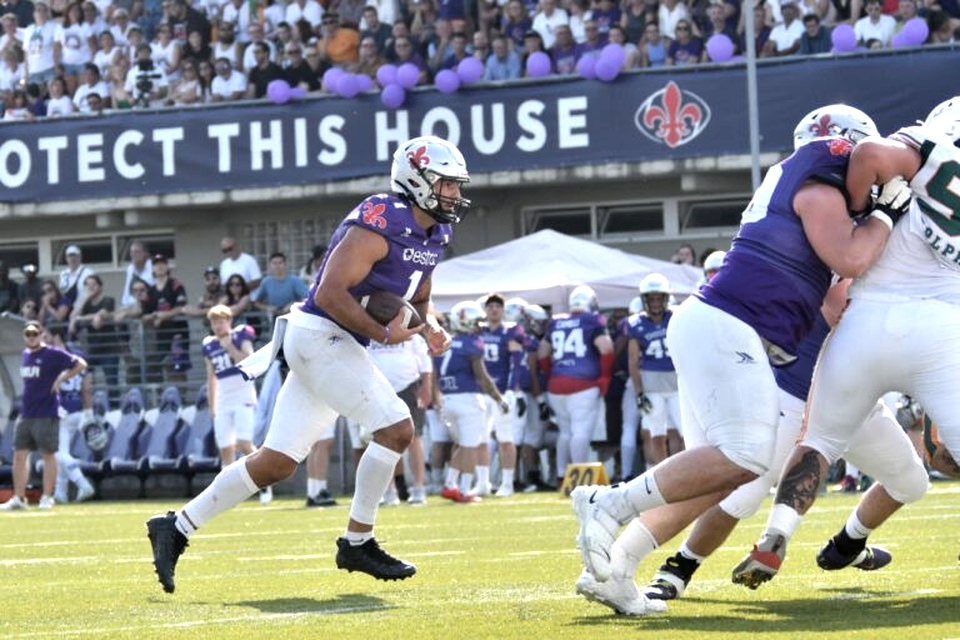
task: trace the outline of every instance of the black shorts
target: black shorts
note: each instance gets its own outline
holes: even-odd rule
[[[55,453],[59,448],[59,418],[21,418],[17,420],[13,447],[17,450],[40,451],[46,453]]]
[[[397,393],[398,397],[404,401],[410,411],[416,435],[422,438],[425,422],[425,409],[418,406],[417,397],[417,393],[421,384],[421,380],[417,380],[402,390]]]

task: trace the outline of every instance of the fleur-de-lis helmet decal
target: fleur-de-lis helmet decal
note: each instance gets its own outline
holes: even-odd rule
[[[422,136],[410,140],[399,146],[394,155],[391,172],[391,184],[393,191],[406,198],[437,221],[443,223],[458,223],[469,209],[470,201],[462,197],[454,198],[443,196],[439,193],[439,180],[449,180],[464,184],[470,181],[464,158],[455,145],[436,136]]]

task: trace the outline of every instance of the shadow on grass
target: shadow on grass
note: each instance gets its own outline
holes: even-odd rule
[[[386,602],[380,598],[364,594],[344,594],[329,598],[320,599],[297,597],[288,597],[264,600],[243,601],[223,604],[228,607],[249,607],[257,609],[264,613],[288,613],[335,614],[356,613],[394,609],[396,605]]]
[[[858,588],[824,589],[827,593],[819,597],[783,600],[760,600],[749,602],[690,597],[676,603],[671,603],[671,612],[665,615],[636,618],[637,624],[648,630],[663,630],[722,631],[732,633],[787,633],[905,628],[928,624],[942,624],[960,622],[960,597],[931,594],[875,591]],[[622,625],[626,617],[615,615],[579,617],[569,624],[573,626],[591,626]],[[702,604],[726,606],[723,614],[696,614],[687,616],[685,601],[691,605]]]

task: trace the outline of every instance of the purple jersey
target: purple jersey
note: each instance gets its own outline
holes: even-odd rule
[[[83,380],[89,374],[89,369],[85,369],[79,374],[62,383],[59,389],[59,403],[61,408],[67,413],[72,413],[82,411],[82,392]],[[68,353],[83,359],[87,358],[86,354],[78,350],[73,350],[67,349]]]
[[[830,331],[830,327],[822,314],[819,314],[812,329],[803,341],[799,344],[797,359],[788,366],[774,369],[775,378],[779,388],[800,400],[806,401],[812,381],[814,368],[817,361],[822,345]]]
[[[531,391],[531,372],[529,367],[528,356],[532,353],[536,354],[538,350],[540,342],[537,338],[525,334],[523,337],[523,356],[521,359],[518,373],[519,387],[522,391]],[[546,390],[546,382],[541,372],[539,372],[540,390]]]
[[[842,188],[852,144],[841,138],[821,138],[806,144],[785,160],[770,169],[744,213],[740,229],[724,259],[724,268],[694,295],[750,325],[760,336],[777,349],[768,350],[774,363],[786,361],[797,353],[798,344],[811,329],[831,280],[831,270],[816,254],[806,237],[801,220],[793,209],[793,198],[806,181],[815,180]]]
[[[73,355],[61,349],[45,345],[34,351],[24,350],[21,359],[20,372],[23,382],[23,396],[21,417],[26,419],[41,418],[57,418],[59,405],[58,399],[51,389],[57,377],[64,371],[73,367],[78,359]]]
[[[230,355],[222,345],[216,336],[208,336],[203,341],[201,352],[211,365],[217,378],[221,379],[241,374],[240,373]],[[256,337],[256,331],[249,325],[240,325],[231,329],[230,335],[231,341],[236,348],[240,349],[244,341],[254,341]]]
[[[302,308],[306,312],[335,320],[315,303],[316,292],[331,255],[351,227],[356,226],[381,235],[387,240],[389,248],[387,256],[373,265],[366,278],[348,291],[357,299],[376,291],[385,290],[411,301],[419,289],[421,284],[429,278],[452,238],[452,227],[447,224],[435,224],[428,231],[419,226],[409,205],[403,199],[387,194],[379,194],[368,197],[349,213],[334,233],[326,255]],[[369,345],[369,338],[349,331],[361,345]]]
[[[496,330],[485,326],[481,330],[480,336],[484,344],[484,359],[487,371],[501,392],[508,390],[508,383],[511,371],[511,358],[509,348],[509,341],[523,343],[524,332],[522,326],[515,324],[501,324]]]
[[[443,355],[435,359],[435,366],[438,373],[440,390],[445,394],[460,393],[481,393],[482,390],[474,374],[473,369],[472,359],[478,357],[482,358],[484,354],[484,343],[478,335],[454,335],[450,347]]]
[[[640,368],[646,371],[675,371],[674,366],[667,349],[666,342],[667,327],[672,316],[672,311],[667,309],[659,322],[655,322],[644,312],[632,316],[628,319],[629,327],[629,337],[637,341],[641,355]]]
[[[594,380],[600,377],[600,354],[594,343],[597,336],[608,334],[603,317],[595,313],[578,313],[576,314],[559,314],[552,319],[546,334],[552,346],[552,375],[584,380]]]

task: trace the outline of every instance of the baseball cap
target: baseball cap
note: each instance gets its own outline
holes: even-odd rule
[[[161,262],[166,264],[168,261],[166,256],[158,253],[151,257],[152,264],[153,263]]]
[[[69,256],[70,255],[81,255],[81,249],[76,245],[69,245],[65,251],[65,255]]]
[[[206,277],[210,275],[219,275],[219,269],[214,266],[209,266],[205,268],[203,275]]]
[[[41,332],[41,326],[39,322],[35,321],[28,321],[24,326],[23,331],[24,335],[39,335]]]
[[[22,273],[26,274],[31,273],[37,273],[37,266],[33,264],[26,264],[22,265],[20,269]]]

